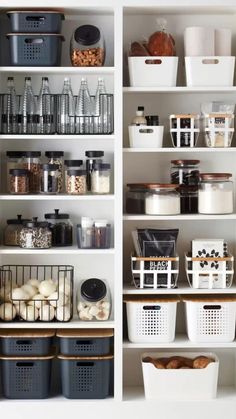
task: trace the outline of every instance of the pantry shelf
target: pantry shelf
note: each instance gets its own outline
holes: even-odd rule
[[[185,284],[181,284],[176,288],[172,289],[162,288],[154,289],[150,288],[138,289],[136,288],[132,285],[125,285],[123,289],[123,293],[124,295],[131,294],[141,295],[146,294],[168,295],[172,295],[201,294],[203,295],[208,294],[236,294],[236,286],[233,286],[229,288],[221,289],[197,289],[191,288],[188,286],[183,285]]]
[[[223,214],[225,215],[219,214],[218,215],[192,214],[168,215],[157,216],[155,215],[129,215],[125,214],[123,217],[124,222],[125,221],[148,221],[175,220],[180,220],[178,221],[187,220],[185,221],[192,220],[198,221],[207,220],[236,220],[236,213],[232,213],[234,214]]]
[[[89,140],[96,141],[103,140],[101,141],[108,140],[112,141],[115,139],[115,135],[95,135],[97,134],[91,135],[79,135],[75,134],[71,135],[56,135],[58,134],[50,135],[28,135],[30,134],[24,135],[23,135],[4,134],[0,135],[0,140],[32,140],[42,140],[46,142],[49,140],[61,140],[66,141],[64,140],[83,141],[87,141]]]
[[[232,93],[236,92],[236,86],[228,87],[219,87],[221,86],[211,87],[205,86],[199,87],[195,87],[180,86],[176,87],[124,87],[122,91],[126,94],[139,93],[149,93],[147,94],[154,93],[209,93]]]
[[[115,328],[115,322],[111,320],[98,322],[89,321],[85,322],[86,321],[80,321],[77,317],[68,322],[39,322],[41,321],[35,322],[11,322],[3,323],[5,322],[0,323],[0,328],[21,329],[23,328],[26,329],[34,328],[39,329],[46,329],[50,328],[59,329],[71,329],[75,328],[82,329],[94,329]]]
[[[83,74],[92,75],[103,75],[114,74],[116,68],[112,67],[74,67],[70,66],[66,67],[29,67],[5,66],[0,68],[0,73],[19,73],[48,74],[73,74],[80,75],[78,74],[85,75]]]
[[[196,348],[236,348],[236,341],[231,342],[227,343],[194,343],[190,341],[189,340],[186,335],[177,335],[174,341],[169,343],[132,343],[127,340],[124,341],[123,346],[124,349],[142,349],[152,348],[156,349],[179,348],[189,349]]]
[[[114,196],[113,194],[105,195],[46,195],[42,194],[34,195],[17,195],[4,194],[0,195],[0,201],[32,201],[36,200],[43,201],[93,201],[107,201],[114,200]]]
[[[187,148],[182,147],[180,148],[167,148],[162,147],[164,148],[124,148],[123,151],[125,153],[182,153],[180,154],[187,153],[229,153],[236,152],[236,147],[214,148],[203,147]]]
[[[23,255],[27,254],[38,255],[89,255],[95,255],[106,254],[111,255],[115,253],[115,249],[77,249],[79,248],[75,246],[63,247],[55,247],[48,249],[26,249],[15,247],[0,246],[0,255],[9,255],[13,254],[17,255],[19,254]]]

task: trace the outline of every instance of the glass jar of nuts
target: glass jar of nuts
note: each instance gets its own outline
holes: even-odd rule
[[[27,221],[23,223],[23,227],[20,232],[19,240],[19,244],[21,248],[31,249],[35,248],[46,249],[52,247],[52,234],[50,230],[47,222],[38,222],[36,217],[31,221]]]
[[[9,192],[12,194],[20,194],[18,195],[24,194],[28,194],[29,192],[29,176],[30,172],[28,170],[24,169],[11,169],[10,172],[10,187]]]
[[[67,170],[67,177],[66,192],[69,194],[76,194],[74,195],[80,194],[84,194],[87,192],[86,179],[86,170],[78,170],[70,169],[72,170]]]
[[[7,246],[19,246],[19,236],[21,231],[23,227],[23,223],[31,220],[26,219],[22,219],[22,215],[18,214],[16,219],[8,219],[7,221],[7,225],[4,231],[4,245]]]
[[[83,66],[87,67],[94,66],[103,66],[105,58],[105,46],[103,37],[99,28],[93,25],[82,25],[76,29],[72,35],[71,42],[70,52],[71,58],[71,62],[73,66]]]

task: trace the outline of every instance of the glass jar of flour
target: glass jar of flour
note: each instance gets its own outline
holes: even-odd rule
[[[180,195],[176,189],[179,185],[169,184],[146,184],[147,190],[145,198],[145,214],[150,215],[173,215],[180,214]]]
[[[230,179],[233,175],[229,173],[201,173],[200,176],[199,194],[198,205],[198,209],[199,213],[206,214],[228,214],[233,212],[233,183]]]

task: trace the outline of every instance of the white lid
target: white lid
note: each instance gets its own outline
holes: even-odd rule
[[[95,220],[94,223],[95,227],[106,227],[108,223],[108,221],[106,220]]]
[[[81,217],[81,227],[84,228],[91,228],[93,225],[93,219],[92,219],[89,217]]]

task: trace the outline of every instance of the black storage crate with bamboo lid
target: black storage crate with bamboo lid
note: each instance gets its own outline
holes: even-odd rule
[[[106,355],[110,353],[110,350],[114,333],[112,329],[74,329],[70,330],[66,329],[62,329],[57,331],[56,336],[59,338],[60,354],[72,356],[74,355],[79,356],[95,356]]]
[[[41,330],[35,329],[0,329],[1,350],[1,354],[5,356],[45,356],[49,354],[52,342],[52,338],[56,335],[54,330],[46,329]]]

